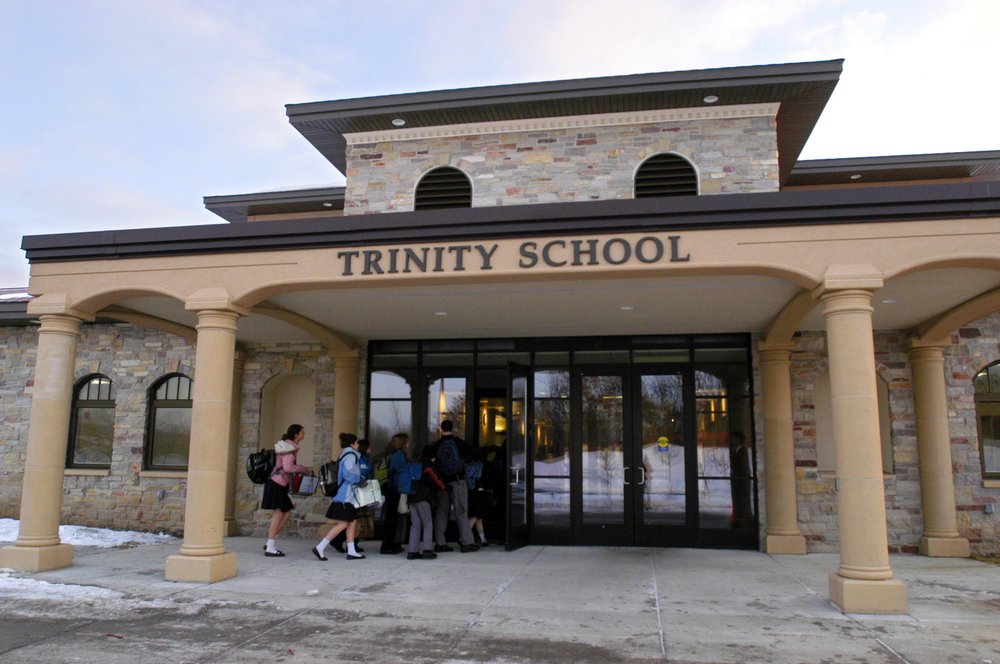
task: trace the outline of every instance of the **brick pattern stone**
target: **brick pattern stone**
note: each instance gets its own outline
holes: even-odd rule
[[[101,372],[112,379],[116,398],[115,435],[111,469],[107,476],[67,475],[64,486],[63,523],[179,533],[183,530],[185,478],[142,476],[148,388],[167,372],[180,371],[195,379],[194,348],[178,337],[128,324],[83,326],[75,377]],[[1000,489],[983,487],[972,379],[979,370],[1000,358],[1000,315],[994,315],[957,330],[945,355],[958,522],[961,534],[969,539],[974,553],[996,553],[1000,547],[1000,515],[985,514],[986,505],[1000,503]],[[270,344],[242,349],[245,360],[242,388],[235,515],[242,535],[264,536],[270,513],[259,509],[261,488],[250,483],[241,469],[246,456],[260,445],[260,395],[268,380],[287,372],[308,376],[316,387],[316,415],[311,430],[316,440],[314,458],[300,460],[315,467],[328,459],[335,433],[331,429],[335,381],[333,361],[318,344]],[[893,472],[886,475],[885,486],[890,550],[916,552],[923,527],[910,367],[903,332],[881,330],[875,334],[876,372],[888,384],[893,448]],[[791,365],[794,438],[799,525],[812,552],[836,552],[839,546],[834,478],[821,475],[817,467],[813,382],[828,368],[824,333],[807,331],[798,337]],[[36,327],[0,327],[0,517],[18,518],[37,341]],[[325,521],[326,498],[296,498],[299,507],[283,536],[315,538]],[[759,360],[754,352],[753,361],[761,534],[766,522],[763,414],[761,408]]]
[[[633,181],[635,171],[644,159],[661,152],[676,152],[691,161],[698,171],[701,195],[769,191],[778,190],[778,159],[774,118],[756,117],[737,119],[684,121],[630,125],[519,132],[348,145],[345,202],[345,215],[413,210],[414,188],[421,177],[433,167],[448,165],[460,169],[472,179],[473,207],[478,207],[633,198]]]

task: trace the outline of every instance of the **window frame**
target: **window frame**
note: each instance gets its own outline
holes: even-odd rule
[[[193,398],[183,399],[163,399],[157,398],[157,392],[171,380],[179,377],[187,381],[187,393],[188,397],[193,397],[193,379],[182,373],[176,372],[165,375],[153,384],[148,390],[147,397],[148,402],[143,465],[144,470],[165,471],[188,471],[190,456],[190,428],[189,435],[188,460],[182,465],[153,464],[156,439],[156,416],[158,410],[191,409],[193,405]]]
[[[81,469],[110,469],[114,445],[114,410],[116,406],[114,391],[114,384],[108,376],[98,373],[92,373],[78,380],[74,385],[71,407],[65,466],[68,469],[76,468]],[[75,460],[77,449],[77,435],[80,422],[80,411],[86,409],[112,409],[112,418],[111,437],[109,441],[109,458],[107,463],[83,463]],[[100,399],[80,398],[80,392],[85,388],[90,392],[90,386],[96,379],[98,383],[98,397],[102,389],[100,383],[106,381],[108,389],[108,399]]]
[[[1000,359],[986,365],[973,376],[972,380],[974,392],[974,400],[976,413],[977,439],[979,451],[981,476],[985,480],[1000,480],[1000,469],[992,471],[988,470],[986,462],[984,439],[982,429],[982,415],[980,405],[985,403],[996,404],[1000,403],[1000,379],[996,390],[992,389],[993,380],[990,376],[990,368],[1000,366]],[[977,379],[985,373],[987,378],[987,392],[981,392],[977,386]]]

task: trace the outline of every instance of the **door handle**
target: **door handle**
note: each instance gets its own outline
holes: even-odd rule
[[[627,467],[623,467],[623,483],[625,486],[629,486],[631,484],[628,480],[628,471],[632,468],[625,466]]]
[[[520,468],[518,467],[514,467],[510,469],[514,472],[514,478],[512,482],[510,482],[510,486],[516,486],[521,481],[519,480]]]
[[[646,479],[645,468],[643,467],[639,467],[639,469],[641,473],[640,478],[639,485],[642,486],[645,484]]]

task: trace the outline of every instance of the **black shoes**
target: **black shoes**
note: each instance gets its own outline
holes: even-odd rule
[[[438,555],[430,551],[427,551],[422,553],[415,553],[413,552],[407,553],[407,560],[417,560],[421,559],[428,560],[436,559]]]
[[[267,557],[285,557],[285,554],[279,550],[277,550],[274,552],[270,552],[266,550],[266,547],[265,550],[264,555]]]
[[[365,555],[361,554],[357,555],[347,554],[346,557],[347,560],[356,560],[365,559],[366,557]]]
[[[462,544],[460,547],[460,552],[463,553],[474,552],[478,551],[480,547],[474,544],[468,545]]]
[[[398,554],[403,552],[403,548],[397,544],[393,546],[380,548],[380,554],[387,555],[393,555]],[[356,549],[360,552],[362,549]]]
[[[327,561],[328,559],[321,554],[315,546],[312,550],[312,552],[316,557],[318,559],[321,561]]]
[[[435,553],[450,552],[455,551],[452,547],[445,545],[435,545],[434,550]]]

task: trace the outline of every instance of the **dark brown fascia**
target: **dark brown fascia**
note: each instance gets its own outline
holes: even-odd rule
[[[358,246],[522,237],[792,226],[987,217],[1000,216],[1000,181],[868,188],[850,188],[759,193],[456,209],[360,215],[289,222],[263,221],[251,224],[176,227],[31,236],[24,236],[21,247],[32,263],[196,254]]]
[[[996,168],[1000,165],[1000,151],[972,151],[974,152],[944,153],[846,158],[811,160],[800,160],[791,171],[793,175],[812,173],[849,173],[876,170],[897,169],[901,170],[938,167],[963,167],[970,175],[976,169],[981,167]]]
[[[246,222],[249,215],[256,209],[262,208],[269,213],[279,213],[287,211],[291,207],[314,203],[320,205],[325,202],[333,203],[330,210],[343,210],[345,187],[340,186],[245,194],[212,196],[202,197],[205,208],[230,222],[235,223]]]
[[[346,133],[379,129],[392,129],[391,118],[406,117],[408,128],[489,121],[698,106],[705,106],[703,95],[726,91],[731,100],[722,103],[758,103],[781,102],[778,119],[779,179],[784,183],[842,73],[843,60],[671,72],[482,87],[285,105],[290,123],[342,173],[346,170]],[[587,108],[572,105],[586,101]]]

